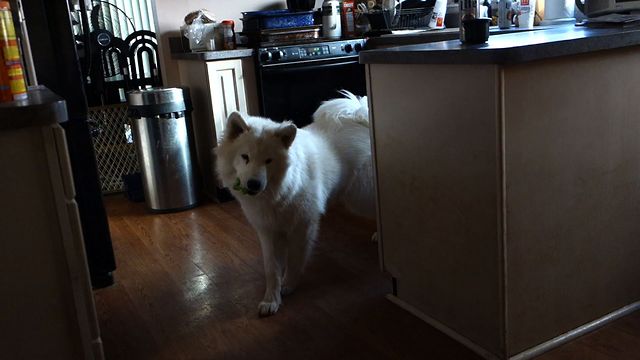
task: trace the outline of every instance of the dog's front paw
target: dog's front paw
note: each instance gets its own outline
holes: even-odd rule
[[[261,301],[258,307],[259,312],[259,316],[264,317],[273,315],[277,312],[279,307],[279,303],[276,301]]]

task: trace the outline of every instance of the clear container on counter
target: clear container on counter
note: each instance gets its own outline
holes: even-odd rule
[[[512,0],[499,0],[498,5],[498,25],[500,29],[509,29],[511,26],[511,20],[510,15],[512,4]]]
[[[225,50],[231,50],[236,49],[236,42],[234,29],[234,25],[235,25],[233,20],[223,20],[220,25],[220,30],[222,34],[223,44],[222,48]]]

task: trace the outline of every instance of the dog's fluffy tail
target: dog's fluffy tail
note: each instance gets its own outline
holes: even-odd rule
[[[314,123],[325,130],[336,130],[343,126],[347,122],[352,122],[369,128],[369,115],[367,97],[359,97],[346,90],[342,90],[338,92],[345,97],[337,98],[323,102],[313,115]]]

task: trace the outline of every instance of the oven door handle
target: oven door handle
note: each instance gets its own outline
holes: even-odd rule
[[[330,59],[306,60],[274,64],[261,65],[263,71],[273,70],[278,69],[283,71],[286,66],[286,71],[304,70],[305,71],[316,69],[356,64],[359,64],[358,58],[356,56],[355,58],[339,59],[334,58]]]

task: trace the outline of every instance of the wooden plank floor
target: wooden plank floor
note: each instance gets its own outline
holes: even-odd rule
[[[390,279],[378,270],[377,245],[369,240],[376,225],[349,216],[339,211],[329,214],[323,221],[319,243],[298,290],[284,300],[285,304],[276,315],[268,318],[257,318],[257,305],[264,291],[262,263],[258,241],[236,203],[210,204],[179,213],[156,215],[146,213],[143,204],[132,204],[119,195],[105,197],[118,267],[115,286],[94,292],[106,359],[470,359],[479,359],[476,355],[436,330],[384,299],[384,295],[390,292]],[[572,359],[640,359],[640,314],[634,314],[540,357],[549,360]]]

